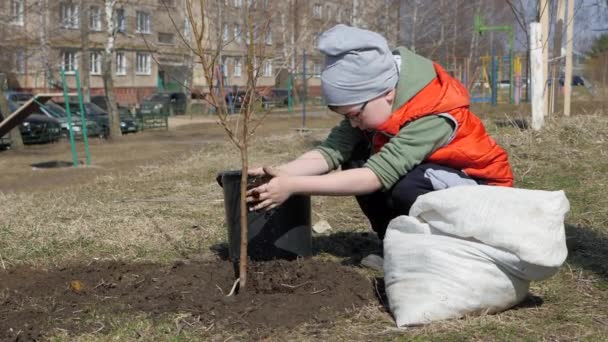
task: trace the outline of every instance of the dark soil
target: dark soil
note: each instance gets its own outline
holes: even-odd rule
[[[334,263],[306,259],[293,261],[274,261],[251,264],[247,291],[227,297],[234,280],[234,269],[231,263],[223,261],[193,262],[179,262],[168,266],[153,264],[131,264],[123,262],[96,262],[86,265],[44,270],[28,268],[20,268],[0,272],[0,340],[26,341],[49,337],[58,329],[64,329],[73,334],[84,331],[91,332],[104,325],[103,321],[108,315],[126,313],[147,313],[153,318],[172,313],[189,313],[192,321],[216,329],[229,330],[270,331],[276,328],[290,328],[306,322],[329,322],[338,315],[344,315],[346,311],[363,306],[374,299],[373,284],[350,267]]]

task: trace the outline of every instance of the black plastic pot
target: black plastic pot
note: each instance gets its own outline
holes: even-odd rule
[[[248,255],[253,260],[294,259],[300,256],[312,256],[311,209],[310,196],[294,195],[278,207],[270,211],[248,211],[247,219],[248,223]],[[223,187],[226,218],[228,234],[229,256],[232,261],[238,261],[240,253],[240,239],[241,233],[240,216],[240,185],[241,171],[228,171],[219,174],[217,178],[218,183]]]

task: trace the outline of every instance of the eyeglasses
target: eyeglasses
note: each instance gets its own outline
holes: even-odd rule
[[[357,111],[353,113],[345,113],[347,114],[337,113],[345,117],[346,119],[357,122],[361,122],[361,116],[367,105],[369,101],[370,100],[366,101],[365,101]],[[335,109],[330,106],[330,109],[336,113]]]

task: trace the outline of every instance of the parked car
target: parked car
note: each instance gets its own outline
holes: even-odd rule
[[[101,108],[105,111],[108,112],[107,103],[105,97],[106,96],[100,95],[96,96],[91,96],[91,102]],[[127,107],[121,106],[117,104],[117,109],[118,107],[119,114],[121,117],[125,117],[132,116],[131,112]]]
[[[15,103],[19,107],[29,100],[34,96],[32,93],[28,92],[6,91],[5,94],[6,99]]]
[[[5,150],[11,146],[11,142],[8,134],[0,138],[0,151],[3,150]]]
[[[571,85],[574,86],[585,86],[585,79],[581,76],[577,75],[573,75],[572,77],[572,81]],[[561,75],[558,80],[559,84],[559,85],[563,87],[565,83],[565,76]],[[552,85],[552,80],[550,77],[548,80],[548,85]]]
[[[66,137],[69,136],[69,128],[67,114],[66,110],[61,106],[51,101],[49,101],[40,107],[42,114],[55,118],[60,122],[62,136]],[[102,136],[104,133],[99,125],[93,120],[87,120],[87,136]],[[82,136],[82,122],[79,115],[73,114],[72,117],[72,126],[75,137],[80,139]]]
[[[101,136],[108,137],[110,128],[109,120],[109,116],[107,112],[98,106],[90,102],[85,102],[83,105],[86,118],[96,122],[102,131]],[[120,121],[121,132],[124,134],[138,132],[138,127],[136,121],[130,116],[120,116],[121,123]],[[80,115],[80,107],[78,102],[70,102],[70,111],[76,115]],[[65,108],[65,103],[57,103],[64,108]]]
[[[287,106],[288,104],[289,93],[288,89],[277,88],[273,88],[266,92],[261,97],[263,105],[266,107],[275,106]]]
[[[185,93],[181,92],[158,92],[152,94],[143,100],[143,101],[140,105],[139,114],[143,115],[156,114],[162,114],[167,115],[172,114],[176,115],[185,114],[187,101],[187,97]]]
[[[59,121],[56,119],[48,117],[45,115],[35,113],[30,115],[21,123],[19,127],[22,138],[24,144],[31,144],[55,142],[61,138],[61,127]],[[16,111],[20,106],[16,103],[8,99],[9,110],[12,112]],[[0,121],[4,119],[2,113],[0,113]],[[8,137],[4,137],[5,143]]]
[[[21,134],[24,144],[39,144],[59,141],[61,137],[61,128],[58,120],[42,114],[36,114],[36,113],[28,116],[26,120],[21,124],[20,129]]]
[[[234,91],[229,91],[226,93],[225,100],[229,110],[231,106],[234,106],[235,110],[239,110],[242,106],[244,99],[245,99],[246,91],[242,90],[238,90],[240,91],[232,92]]]

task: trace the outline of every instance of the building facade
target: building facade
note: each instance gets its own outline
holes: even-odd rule
[[[220,47],[219,62],[223,83],[230,88],[243,88],[247,83],[247,50],[250,39],[248,22],[252,20],[253,40],[258,48],[253,65],[259,74],[258,87],[286,87],[290,73],[296,86],[303,83],[304,59],[306,59],[306,83],[314,94],[320,85],[319,75],[323,66],[323,57],[316,49],[318,38],[323,31],[338,23],[348,24],[375,30],[387,35],[392,44],[390,33],[398,32],[395,5],[393,0],[338,0],[330,1],[286,0],[220,0],[208,2],[203,21],[200,9],[193,8],[195,26],[205,24],[205,41],[210,48]],[[61,89],[60,69],[66,70],[66,82],[71,89],[75,87],[75,70],[80,72],[83,86],[88,85],[91,94],[103,94],[102,55],[108,41],[107,18],[103,0],[5,0],[0,3],[0,72],[7,76],[9,89],[38,92]],[[189,89],[204,93],[209,89],[197,52],[185,0],[118,0],[111,19],[115,26],[112,76],[117,98],[120,104],[130,105],[140,102],[145,96],[159,89],[184,90]]]

